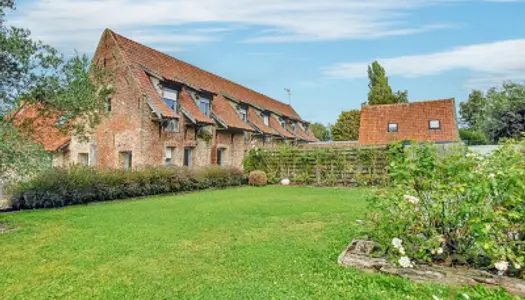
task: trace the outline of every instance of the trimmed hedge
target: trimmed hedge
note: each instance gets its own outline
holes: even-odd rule
[[[70,205],[85,204],[92,202],[104,201],[170,193],[186,192],[211,188],[220,188],[242,185],[247,183],[246,177],[241,170],[233,168],[226,168],[212,167],[193,171],[182,167],[171,167],[149,168],[138,170],[103,170],[78,166],[74,166],[67,169],[53,169],[42,173],[33,179],[10,187],[9,191],[12,209],[29,209],[62,207]]]

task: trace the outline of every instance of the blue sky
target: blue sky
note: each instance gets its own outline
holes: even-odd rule
[[[367,90],[366,65],[376,59],[385,66],[393,90],[408,90],[410,102],[455,97],[457,102],[465,100],[472,88],[485,89],[499,84],[504,80],[525,81],[525,0],[490,0],[482,1],[454,0],[168,0],[156,1],[120,0],[99,1],[95,0],[35,0],[17,2],[17,10],[8,17],[10,24],[31,29],[36,37],[66,53],[71,53],[75,49],[82,53],[93,54],[103,29],[110,28],[121,34],[282,101],[288,102],[284,88],[292,88],[292,104],[303,118],[315,122],[334,123],[342,110],[357,109],[367,99]]]

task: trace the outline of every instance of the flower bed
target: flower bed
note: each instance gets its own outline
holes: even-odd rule
[[[525,220],[525,157],[519,151],[514,142],[510,141],[489,157],[482,157],[461,146],[449,148],[444,152],[430,144],[416,145],[406,148],[399,145],[391,147],[391,162],[390,166],[391,186],[376,192],[370,197],[371,209],[363,234],[368,239],[376,242],[384,255],[393,263],[404,268],[411,268],[416,263],[424,262],[452,266],[462,265],[514,277],[523,277],[522,265],[525,261],[525,233],[523,224]]]

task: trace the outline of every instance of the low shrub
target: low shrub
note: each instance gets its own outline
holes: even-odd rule
[[[169,193],[185,192],[210,188],[219,188],[242,185],[246,183],[246,178],[241,170],[233,168],[223,168],[213,167],[193,171],[183,167],[170,167],[148,168],[137,170],[103,170],[78,166],[74,166],[67,169],[54,169],[43,172],[31,180],[9,187],[10,201],[13,209],[30,209],[60,207],[77,204],[84,204],[92,202],[103,201]]]
[[[403,151],[401,147],[391,147],[393,154],[390,160],[391,186],[378,191],[370,197],[371,208],[364,231],[366,237],[374,240],[393,262],[404,267],[410,267],[414,261],[420,261],[456,265],[464,265],[493,271],[514,276],[523,276],[522,266],[525,262],[525,229],[523,225],[525,218],[525,157],[521,153],[515,142],[509,141],[490,156],[483,157],[469,151],[466,147],[460,146],[450,148],[445,152],[441,152],[432,144],[413,145]]]
[[[461,140],[465,142],[466,144],[471,146],[478,145],[487,145],[491,144],[491,143],[487,137],[483,132],[465,129],[459,129],[459,133]]]
[[[268,182],[267,176],[265,172],[263,171],[254,171],[250,172],[248,180],[249,185],[256,186],[266,186]]]

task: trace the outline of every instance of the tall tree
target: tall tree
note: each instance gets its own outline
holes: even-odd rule
[[[500,89],[493,88],[488,91],[486,95],[486,106],[484,107],[482,120],[480,126],[481,128],[492,141],[497,142],[505,138],[513,138],[520,139],[525,131],[525,83],[505,82]]]
[[[24,105],[32,105],[38,109],[38,117],[46,117],[59,114],[71,121],[61,125],[63,130],[81,137],[86,136],[88,128],[93,128],[99,122],[99,113],[103,107],[104,99],[112,92],[111,77],[108,72],[91,64],[86,56],[76,56],[66,61],[56,49],[39,41],[33,40],[29,30],[5,25],[5,9],[14,9],[14,2],[10,0],[0,0],[0,144],[0,180],[4,181],[13,175],[24,177],[40,169],[49,155],[45,153],[40,145],[34,144],[27,137],[31,135],[31,126],[20,126],[10,117],[12,112]]]
[[[330,130],[325,126],[321,123],[318,122],[311,124],[310,127],[309,127],[315,137],[321,141],[326,141],[330,140],[331,136]]]
[[[369,105],[389,104],[398,103],[404,103],[408,102],[408,91],[399,91],[394,94],[389,84],[385,69],[375,60],[371,65],[368,66],[369,87],[368,100]]]
[[[483,116],[487,102],[487,100],[484,96],[482,92],[478,90],[473,90],[470,94],[468,100],[465,102],[460,103],[460,114],[462,123],[471,130],[479,130],[484,118]]]
[[[347,141],[358,140],[359,136],[360,118],[360,110],[352,110],[350,111],[346,111],[341,113],[335,125],[331,127],[332,137],[334,141]]]

